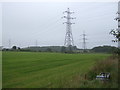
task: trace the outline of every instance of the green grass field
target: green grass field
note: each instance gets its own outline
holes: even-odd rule
[[[76,83],[70,83],[70,81],[72,81],[76,79],[75,75],[76,76],[79,76],[84,74],[90,70],[94,65],[96,61],[105,59],[106,58],[111,55],[109,54],[71,54],[53,53],[48,53],[30,52],[2,52],[3,72],[3,84],[2,82],[3,88],[58,88],[67,87],[73,86],[71,85]]]

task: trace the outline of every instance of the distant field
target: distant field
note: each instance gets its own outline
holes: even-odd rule
[[[37,88],[52,87],[56,88],[63,87],[67,87],[69,88],[70,83],[67,82],[70,82],[73,78],[73,77],[77,75],[81,75],[89,71],[91,67],[95,64],[96,61],[105,59],[106,58],[111,55],[109,54],[70,54],[52,53],[48,53],[30,52],[4,52],[2,53],[3,55],[2,59],[3,61],[3,88]]]

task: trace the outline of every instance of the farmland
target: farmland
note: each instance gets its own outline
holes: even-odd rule
[[[51,53],[29,52],[4,52],[2,53],[3,77],[3,84],[2,82],[3,88],[57,88],[66,87],[68,88],[72,86],[75,87],[74,84],[77,82],[72,83],[72,81],[76,80],[81,77],[75,77],[77,76],[81,76],[85,74],[87,72],[95,65],[96,61],[98,61],[103,60],[109,56],[111,55],[109,54],[69,54],[55,53]]]

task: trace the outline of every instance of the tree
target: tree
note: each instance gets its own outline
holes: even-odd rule
[[[19,48],[18,46],[18,50],[21,50],[20,46]]]
[[[67,48],[67,53],[73,53],[73,46],[71,45],[70,44]]]
[[[115,42],[120,42],[120,31],[118,29],[114,30],[115,29],[111,30],[110,34],[112,34],[115,38],[116,39],[111,41]],[[118,46],[118,50],[117,53],[120,57],[120,48]]]
[[[116,39],[111,41],[116,42],[120,41],[120,31],[118,29],[114,30],[115,29],[111,30],[110,34],[112,34],[115,38]]]
[[[18,48],[15,46],[13,46],[12,49],[15,50]]]
[[[117,48],[113,46],[97,46],[99,47],[95,47],[91,49],[92,52],[105,53],[112,53],[116,52]]]
[[[48,47],[46,51],[51,52],[52,52],[51,48]]]
[[[66,52],[66,47],[62,46],[61,48],[61,52],[64,53]]]

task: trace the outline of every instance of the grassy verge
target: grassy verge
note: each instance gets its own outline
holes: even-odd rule
[[[77,75],[74,77],[73,78],[69,84],[67,84],[71,86],[70,87],[85,88],[118,88],[118,58],[112,56],[107,59],[103,60],[101,60],[97,61],[93,67],[88,72],[81,75]],[[103,81],[97,80],[95,79],[97,74],[101,73],[99,72],[107,72],[111,73],[111,77],[109,81]]]

